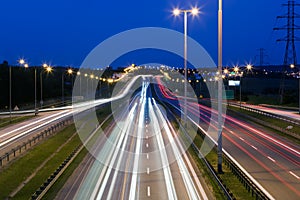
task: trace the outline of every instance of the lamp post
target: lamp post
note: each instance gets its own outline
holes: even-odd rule
[[[173,13],[175,16],[179,16],[182,13],[184,13],[184,78],[185,76],[184,89],[184,124],[187,125],[187,21],[187,14],[190,13],[194,16],[198,15],[199,11],[198,8],[193,8],[189,10],[185,10],[175,9],[174,8]]]
[[[11,72],[11,67],[9,64],[9,105],[10,119],[10,123],[12,120],[12,87]]]
[[[43,67],[40,74],[40,87],[41,85],[40,89],[41,88],[40,92],[41,90],[40,94],[41,92],[40,97],[40,105],[42,109],[43,103],[43,87],[42,74],[44,69],[47,73],[51,73],[53,69],[52,67],[46,64],[43,64]]]
[[[81,96],[81,75],[80,71],[77,71],[77,76],[79,76],[80,80],[79,79],[80,83],[79,92],[79,96]]]
[[[48,66],[45,62],[42,66],[42,68],[40,74],[40,106],[42,109],[43,103],[43,79],[42,81],[43,78],[42,73],[43,73],[43,69],[44,69],[46,69],[47,71]]]
[[[34,109],[35,117],[38,113],[37,102],[37,69],[38,68],[34,67]],[[29,66],[26,62],[24,65],[25,68],[29,68]]]
[[[298,101],[299,104],[298,111],[300,115],[300,69],[298,70],[298,74],[299,78],[298,76],[299,82],[299,90],[298,88],[299,92],[299,101],[298,99],[299,103]],[[290,67],[292,69],[294,69],[296,67],[295,64],[291,64]]]
[[[218,173],[223,173],[222,166],[222,87],[223,81],[221,77],[222,75],[222,58],[223,48],[222,50],[223,42],[223,27],[222,0],[219,0],[218,19],[218,70],[219,74],[218,85],[218,148],[217,152],[218,156],[218,164],[217,169],[218,167]]]

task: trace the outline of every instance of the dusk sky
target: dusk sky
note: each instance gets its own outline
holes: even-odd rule
[[[189,17],[188,21],[189,25],[188,34],[203,46],[217,63],[217,18],[218,0],[189,0],[185,1],[179,0],[129,0],[125,1],[117,0],[41,0],[9,0],[1,2],[0,22],[1,26],[0,37],[0,62],[6,60],[11,64],[16,64],[17,59],[23,57],[32,65],[39,65],[45,61],[55,65],[69,65],[79,67],[90,51],[102,41],[118,33],[135,28],[146,27],[161,27],[183,32],[183,17],[175,18],[172,14],[172,9],[176,7],[187,10],[195,4],[200,8],[201,14],[196,18]],[[259,53],[258,48],[265,48],[267,56],[264,60],[271,64],[283,64],[285,43],[276,43],[276,39],[283,37],[287,34],[283,31],[273,31],[273,26],[282,26],[287,22],[276,19],[277,15],[283,15],[287,10],[280,5],[286,0],[224,0],[224,59],[223,64],[231,66],[235,64],[245,64],[246,62],[259,63]]]

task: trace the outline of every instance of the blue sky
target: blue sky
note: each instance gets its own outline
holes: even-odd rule
[[[57,65],[66,65],[79,66],[88,53],[97,45],[109,37],[126,30],[142,27],[161,27],[183,32],[183,18],[174,18],[171,12],[173,7],[186,8],[196,5],[202,10],[198,18],[189,17],[189,35],[201,44],[217,63],[217,16],[218,0],[189,1],[175,0],[129,0],[125,1],[117,0],[28,0],[10,0],[1,2],[0,22],[1,26],[0,37],[0,62],[7,59],[11,64],[15,64],[17,59],[21,57],[28,59],[30,64],[37,65],[45,61]],[[264,60],[272,64],[282,64],[285,44],[281,43],[276,43],[276,39],[284,36],[286,32],[274,32],[272,27],[284,25],[284,21],[276,21],[276,16],[287,12],[280,6],[285,0],[224,0],[224,65],[244,64],[248,62],[258,62],[259,48],[265,48],[268,55]]]

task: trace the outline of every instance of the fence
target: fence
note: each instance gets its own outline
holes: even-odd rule
[[[67,119],[67,120],[60,122],[48,128],[41,132],[37,135],[23,143],[23,144],[16,146],[18,147],[13,148],[8,152],[1,156],[0,157],[0,167],[7,163],[11,161],[12,158],[14,158],[19,155],[23,152],[27,151],[30,148],[39,142],[50,136],[55,134],[56,133],[64,127],[72,123],[73,123],[71,119]]]

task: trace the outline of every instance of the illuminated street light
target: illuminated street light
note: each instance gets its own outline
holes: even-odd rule
[[[70,67],[67,71],[68,74],[71,75],[73,74],[73,71]]]
[[[187,17],[187,13],[191,13],[194,16],[198,14],[199,12],[198,8],[193,8],[190,10],[181,10],[177,8],[173,10],[173,14],[176,16],[178,16],[182,13],[184,13],[184,73],[185,81],[187,78]],[[186,80],[184,85],[184,97],[185,95],[184,102],[184,122],[186,126],[187,124],[187,88],[187,81]]]
[[[229,70],[228,69],[224,69],[224,74],[228,74],[229,72]]]
[[[294,69],[295,67],[294,63],[293,65],[292,63],[290,66],[291,69]]]
[[[23,59],[21,59],[18,61],[20,65],[24,65],[25,64],[25,60]]]
[[[47,73],[51,73],[53,69],[51,66],[45,63],[42,65],[43,69],[42,69],[41,68],[40,77],[40,106],[42,109],[43,105],[43,77],[42,79],[43,75],[42,77],[43,70],[44,69]]]
[[[300,76],[299,78],[299,115],[300,113]],[[294,69],[296,67],[295,64],[291,64],[290,67],[292,69]]]
[[[246,68],[249,72],[250,71],[252,70],[253,66],[249,64],[246,66]]]
[[[38,68],[34,67],[34,92],[35,90],[34,95],[34,112],[36,116],[38,114],[37,101],[37,69]],[[27,63],[26,64],[24,59],[20,59],[19,61],[19,65],[20,64],[24,66],[24,68],[29,68],[29,66]]]
[[[79,96],[81,96],[81,75],[80,71],[77,71],[76,75],[77,74],[78,77],[79,75],[79,85],[80,83],[79,92]]]
[[[218,82],[218,140],[217,155],[218,159],[217,170],[219,174],[223,173],[222,166],[222,128],[223,130],[222,123],[222,100],[223,96],[222,92],[223,80],[220,78]],[[223,13],[222,9],[223,5],[223,0],[219,0],[218,17],[218,66],[219,76],[223,75],[222,74],[223,64]]]
[[[236,74],[239,72],[239,67],[237,66],[236,65],[233,69]]]

